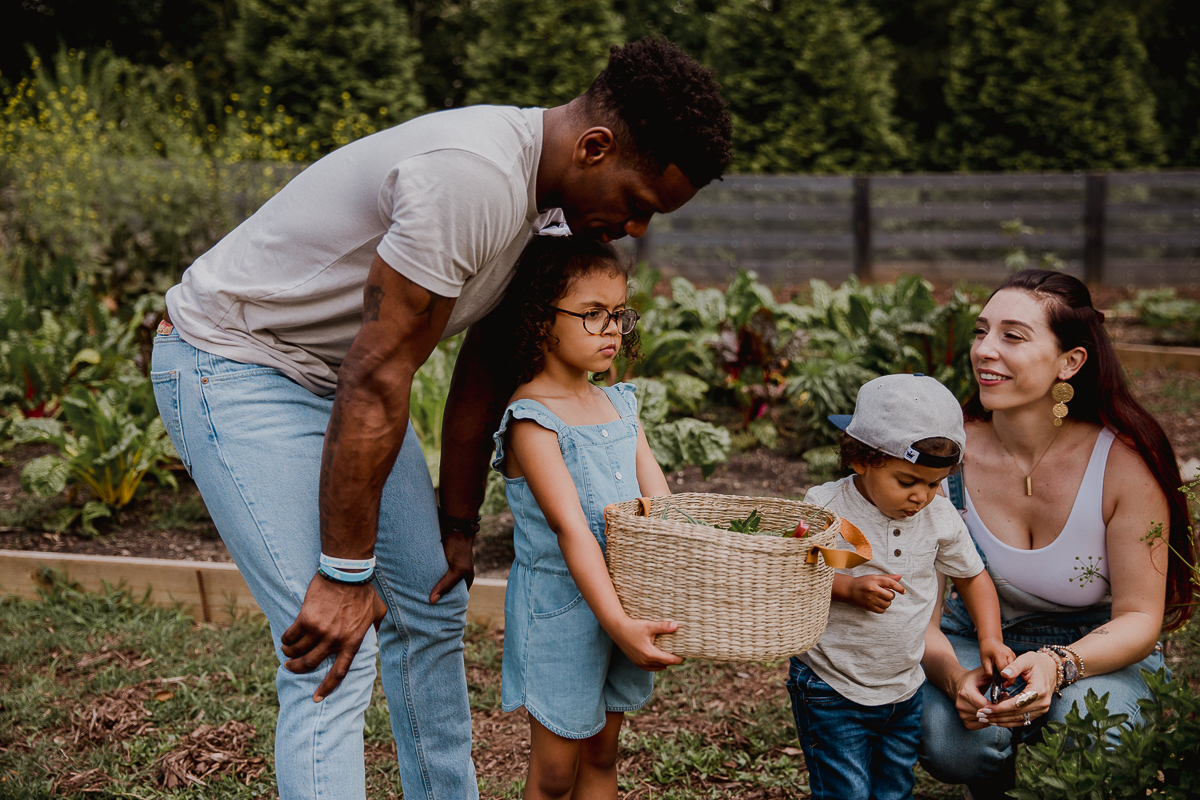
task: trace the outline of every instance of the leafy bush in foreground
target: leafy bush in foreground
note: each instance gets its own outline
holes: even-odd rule
[[[1200,763],[1200,699],[1183,680],[1168,680],[1164,670],[1153,673],[1143,669],[1141,673],[1154,698],[1139,700],[1142,724],[1121,731],[1118,745],[1108,746],[1106,732],[1128,720],[1127,714],[1109,714],[1106,705],[1108,693],[1101,697],[1089,690],[1084,714],[1073,708],[1063,723],[1051,723],[1042,743],[1029,746],[1019,768],[1018,788],[1009,793],[1020,800],[1050,800],[1082,798],[1117,798],[1152,797],[1179,800],[1200,796],[1200,775],[1195,766]]]

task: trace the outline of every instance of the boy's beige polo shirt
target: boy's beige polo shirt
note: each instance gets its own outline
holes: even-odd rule
[[[938,495],[931,504],[910,519],[894,520],[887,518],[858,491],[851,476],[810,489],[804,502],[822,506],[858,526],[871,544],[875,558],[858,567],[839,571],[847,575],[900,574],[907,593],[896,595],[888,609],[880,615],[846,603],[832,602],[827,628],[816,646],[798,657],[841,695],[862,705],[874,706],[903,701],[915,695],[925,680],[920,663],[924,650],[924,635],[937,599],[937,571],[959,579],[979,574],[985,567],[961,517],[947,498]],[[850,545],[839,539],[838,547],[852,550]]]

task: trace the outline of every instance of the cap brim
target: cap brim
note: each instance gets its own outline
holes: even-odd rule
[[[832,424],[840,430],[845,431],[853,419],[853,415],[829,415],[827,418]]]

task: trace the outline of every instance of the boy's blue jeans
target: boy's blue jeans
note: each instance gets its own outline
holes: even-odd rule
[[[180,457],[197,484],[213,520],[270,625],[279,663],[276,680],[280,707],[275,740],[275,769],[281,800],[297,798],[365,798],[364,713],[371,700],[378,654],[396,742],[404,797],[416,800],[478,798],[477,784],[471,756],[471,729],[462,642],[468,589],[462,582],[432,606],[428,594],[448,569],[441,544],[433,490],[426,465],[411,425],[383,492],[379,520],[374,585],[389,609],[377,635],[369,630],[342,684],[319,704],[311,697],[332,666],[333,656],[308,675],[286,670],[278,638],[294,622],[317,567],[320,549],[317,494],[322,448],[334,398],[315,396],[275,369],[233,361],[198,350],[174,334],[155,339],[151,375],[161,416]]]
[[[901,800],[911,798],[921,725],[922,694],[919,690],[912,698],[898,703],[867,707],[844,698],[801,661],[792,657],[787,685],[797,727],[809,774],[810,789],[814,800]]]

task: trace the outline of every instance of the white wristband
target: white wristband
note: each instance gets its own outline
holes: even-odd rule
[[[321,552],[320,559],[320,565],[326,567],[337,569],[354,569],[373,570],[376,564],[376,558],[373,556],[367,560],[355,559],[346,559],[331,557]]]

